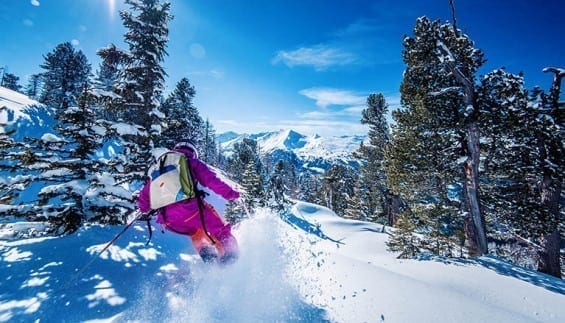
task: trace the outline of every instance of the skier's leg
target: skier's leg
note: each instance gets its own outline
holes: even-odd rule
[[[204,262],[212,262],[218,258],[218,252],[202,229],[198,229],[193,235],[190,235],[193,245],[195,249],[200,256]]]
[[[238,244],[236,239],[231,232],[231,225],[225,222],[212,206],[205,202],[204,204],[206,227],[211,235],[219,245],[218,251],[221,260],[232,261],[238,258],[239,251]]]

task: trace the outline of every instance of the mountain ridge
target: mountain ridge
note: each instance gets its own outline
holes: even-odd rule
[[[280,160],[286,161],[291,163],[299,169],[305,169],[318,173],[322,173],[334,164],[339,164],[348,165],[355,168],[359,167],[360,163],[353,155],[360,145],[366,138],[366,136],[354,135],[345,135],[326,137],[318,135],[304,135],[292,129],[282,129],[278,131],[264,132],[253,134],[238,134],[234,132],[222,133],[216,137],[221,148],[221,153],[225,156],[231,156],[236,143],[241,143],[244,138],[255,139],[259,147],[261,157],[265,157],[274,163]]]

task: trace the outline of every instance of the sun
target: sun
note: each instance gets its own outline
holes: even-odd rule
[[[115,0],[108,0],[108,8],[109,16],[112,17],[113,17],[115,10]]]

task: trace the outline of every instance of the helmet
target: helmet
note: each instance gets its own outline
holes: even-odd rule
[[[193,142],[189,140],[185,140],[185,141],[178,142],[174,147],[174,149],[187,149],[191,150],[194,154],[197,159],[198,157],[198,152],[194,143]]]

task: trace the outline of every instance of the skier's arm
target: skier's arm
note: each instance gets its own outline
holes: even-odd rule
[[[235,190],[230,186],[219,178],[218,175],[205,164],[197,159],[190,159],[190,165],[192,170],[192,174],[200,184],[207,187],[227,200],[234,200],[240,197],[240,193]]]
[[[139,210],[143,213],[147,213],[147,212],[151,211],[150,202],[150,197],[149,193],[150,181],[147,181],[140,192],[139,197],[137,202],[138,204]]]

